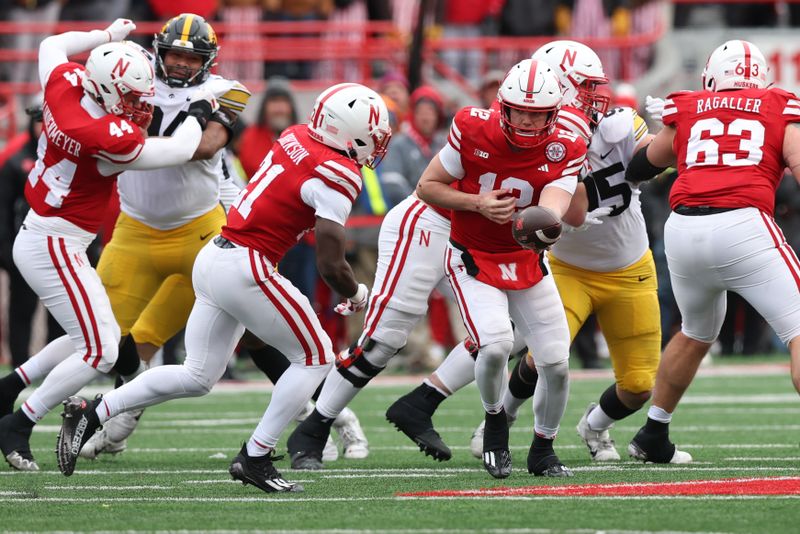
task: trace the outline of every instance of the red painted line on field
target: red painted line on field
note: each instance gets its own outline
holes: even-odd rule
[[[566,497],[597,496],[665,496],[688,495],[795,495],[800,494],[800,477],[768,477],[766,478],[741,478],[710,480],[703,480],[663,483],[658,482],[572,485],[556,486],[537,486],[484,488],[476,490],[448,490],[402,493],[396,495],[402,497],[504,497],[527,496],[557,496]]]

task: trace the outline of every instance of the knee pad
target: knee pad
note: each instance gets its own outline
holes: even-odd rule
[[[547,343],[541,343],[537,346],[532,347],[531,353],[537,368],[544,366],[554,366],[568,362],[569,356],[569,345],[559,340],[554,340]]]
[[[629,371],[623,375],[618,383],[620,388],[634,394],[646,393],[653,389],[655,381],[655,369],[651,372],[638,370],[640,371]]]
[[[112,368],[121,376],[129,376],[133,374],[138,370],[140,363],[140,359],[137,351],[135,342],[131,335],[126,335],[122,340],[119,346],[117,360]]]
[[[488,360],[505,362],[510,355],[513,345],[513,341],[509,340],[500,340],[480,347],[479,352],[479,356]]]
[[[345,358],[337,358],[336,363],[337,371],[356,388],[364,388],[367,383],[384,369],[388,359],[400,351],[366,336],[360,343],[352,345]]]

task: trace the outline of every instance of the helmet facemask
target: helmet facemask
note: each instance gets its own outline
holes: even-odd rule
[[[578,107],[586,116],[593,127],[596,126],[608,110],[610,103],[610,96],[599,93],[598,89],[600,85],[608,84],[608,78],[587,77],[580,84],[576,84],[577,94],[575,98]]]

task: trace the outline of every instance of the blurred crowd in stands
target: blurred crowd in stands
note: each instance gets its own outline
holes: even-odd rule
[[[388,155],[376,171],[364,170],[364,186],[352,219],[350,260],[358,278],[369,285],[374,277],[379,217],[412,192],[423,169],[445,143],[450,120],[462,100],[426,84],[413,89],[404,73],[392,69],[382,73],[376,88],[384,97],[392,116],[393,137]],[[139,21],[164,21],[180,12],[192,12],[213,20],[230,22],[328,20],[392,20],[401,32],[411,34],[419,0],[65,0],[0,0],[0,17],[10,21],[109,20],[124,16]],[[559,35],[575,38],[617,36],[647,31],[660,23],[661,2],[610,0],[443,0],[428,3],[436,8],[429,14],[428,34],[453,37]],[[11,260],[11,245],[27,208],[23,193],[24,182],[35,160],[35,140],[41,128],[41,113],[32,108],[26,130],[0,150],[0,268],[8,274],[9,290],[6,294],[8,327],[5,333],[14,367],[20,365],[30,353],[32,317],[37,306],[36,296],[25,284]],[[218,66],[222,75],[242,79],[269,79],[266,91],[250,100],[256,111],[250,124],[237,123],[235,139],[228,146],[229,168],[240,176],[243,185],[254,173],[274,140],[290,125],[306,118],[299,115],[290,80],[312,77],[313,66],[304,62],[282,63],[239,62],[236,72],[223,72],[225,65]],[[360,331],[359,321],[348,324],[331,310],[338,298],[319,279],[315,268],[313,235],[309,235],[286,256],[279,269],[314,303],[331,338],[343,349]],[[663,338],[666,342],[681,323],[672,295],[663,247],[663,225],[669,213],[668,192],[676,173],[670,171],[643,187],[642,201],[658,269]],[[457,314],[443,295],[435,294],[430,303],[430,320],[411,339],[400,364],[417,373],[432,367],[465,335]],[[800,23],[800,4],[736,4],[718,10],[714,5],[676,4],[673,17],[675,26],[732,25],[773,26],[781,22]],[[720,340],[721,354],[754,354],[785,350],[756,312],[735,295],[729,295],[727,319]],[[475,50],[445,52],[444,59],[473,85],[482,107],[490,107],[505,71],[477,72]],[[794,180],[784,180],[777,197],[776,217],[795,250],[800,250],[800,197]],[[603,367],[603,342],[595,324],[589,321],[574,344],[574,353],[585,368]],[[612,106],[641,107],[644,99],[630,84],[611,84]],[[13,38],[33,40],[13,46],[33,48],[42,36],[20,35]],[[615,57],[602,58],[610,79],[615,80]],[[17,70],[0,74],[6,80],[34,75]],[[61,334],[57,323],[50,321],[47,328],[48,340]],[[644,50],[638,67],[643,73],[649,65],[649,50]],[[171,360],[180,339],[166,347],[165,361]],[[112,229],[115,213],[110,214],[108,229]],[[107,231],[94,253],[109,237]],[[661,125],[649,122],[652,132]]]

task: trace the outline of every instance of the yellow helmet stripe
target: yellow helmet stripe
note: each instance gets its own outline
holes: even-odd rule
[[[192,14],[187,15],[182,28],[181,33],[181,40],[186,41],[189,37],[189,33],[195,16]]]

